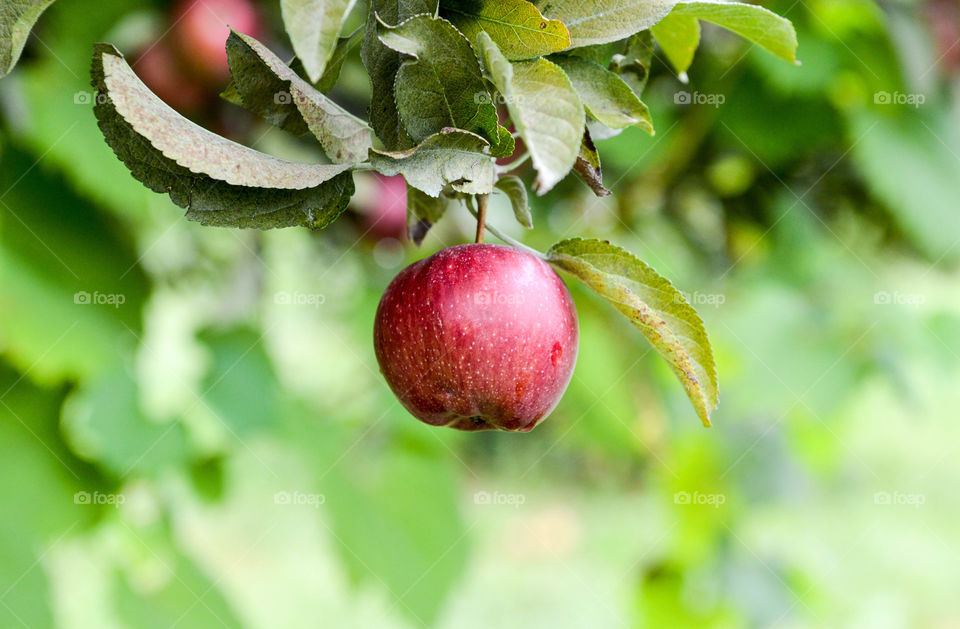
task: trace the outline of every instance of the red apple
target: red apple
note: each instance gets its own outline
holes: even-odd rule
[[[405,238],[407,230],[407,189],[405,179],[400,175],[388,177],[376,173],[376,193],[364,218],[364,226],[367,232],[373,239],[378,241],[388,237],[401,241]]]
[[[380,301],[374,328],[375,353],[386,380],[405,408],[424,423],[472,431],[491,429],[528,432],[554,409],[570,381],[578,352],[578,323],[574,305],[565,284],[543,260],[512,247],[486,244],[466,244],[445,249],[404,269],[391,283]]]
[[[179,0],[173,11],[173,33],[178,51],[185,65],[197,76],[212,82],[222,82],[227,80],[230,74],[225,47],[225,43],[231,29],[259,38],[261,21],[251,0]]]

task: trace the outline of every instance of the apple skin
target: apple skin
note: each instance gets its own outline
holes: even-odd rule
[[[193,74],[206,81],[220,83],[229,79],[230,74],[225,45],[231,29],[260,38],[261,20],[251,0],[179,0],[172,11],[173,34],[178,52],[185,66]]]
[[[578,350],[578,320],[573,301],[564,283],[543,260],[512,247],[488,244],[467,244],[448,248],[403,269],[389,285],[378,307],[374,329],[374,349],[386,381],[408,412],[427,424],[470,431],[483,430],[529,431],[553,410],[570,382]]]

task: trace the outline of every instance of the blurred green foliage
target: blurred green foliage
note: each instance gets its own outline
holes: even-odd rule
[[[761,626],[948,627],[960,620],[956,529],[960,390],[960,212],[960,72],[941,37],[944,2],[809,1],[768,3],[797,26],[802,67],[790,66],[709,26],[685,86],[658,57],[645,98],[659,133],[651,139],[635,128],[598,142],[611,197],[599,199],[574,178],[535,202],[529,244],[542,248],[573,233],[610,239],[634,251],[685,291],[708,324],[720,369],[722,399],[711,430],[701,429],[680,386],[633,327],[602,302],[572,284],[582,326],[581,354],[572,384],[555,414],[531,434],[463,434],[425,427],[402,411],[378,374],[369,337],[379,294],[402,264],[471,237],[470,217],[447,215],[418,251],[363,238],[364,181],[355,212],[321,233],[293,230],[259,233],[203,228],[133,180],[102,140],[89,105],[88,64],[93,41],[126,41],[128,52],[163,35],[164,27],[136,35],[140,24],[164,24],[164,2],[59,0],[42,18],[18,68],[0,86],[0,475],[0,627],[757,627]],[[226,103],[196,115],[202,123],[277,156],[310,159],[312,148],[274,133]],[[354,48],[332,97],[361,113],[370,94]],[[506,198],[493,198],[490,221],[518,237]],[[276,50],[289,52],[274,3],[263,3]]]

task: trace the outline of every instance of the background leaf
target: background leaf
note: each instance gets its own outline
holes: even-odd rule
[[[565,73],[556,65],[543,58],[533,61],[509,62],[499,51],[496,45],[485,32],[478,35],[479,52],[485,68],[495,86],[503,95],[512,121],[530,153],[537,176],[534,187],[538,194],[544,194],[556,185],[573,167],[578,153],[585,121],[583,104]]]
[[[494,164],[491,156],[482,152],[490,146],[486,140],[475,134],[460,129],[451,129],[428,137],[416,147],[403,151],[392,152],[373,150],[370,155],[370,162],[377,171],[390,177],[402,173],[408,184],[435,198],[449,184],[457,191],[472,194],[485,194],[492,191],[494,182]]]
[[[565,25],[558,20],[547,20],[533,4],[525,0],[458,0],[451,2],[445,2],[441,13],[454,24],[472,43],[476,42],[476,35],[482,31],[487,33],[509,60],[528,59],[560,51],[570,46],[570,36]]]
[[[675,70],[682,75],[689,69],[700,40],[700,27],[699,20],[693,16],[680,14],[674,11],[649,30],[655,36],[658,44]]]
[[[317,83],[323,75],[336,47],[344,23],[357,0],[281,0],[280,5],[285,29],[290,38],[295,52],[302,63],[311,82]]]
[[[44,10],[52,4],[54,0],[5,0],[0,9],[0,78],[9,73],[17,63],[34,23],[38,20]]]
[[[213,225],[267,228],[296,225],[322,228],[340,215],[354,190],[348,165],[318,165],[289,162],[268,156],[216,135],[183,118],[149,91],[114,48],[108,45],[96,45],[92,70],[93,84],[97,91],[95,110],[104,137],[135,177],[156,192],[168,192],[174,203],[188,209],[187,218]]]
[[[555,244],[547,253],[548,261],[555,266],[574,275],[620,310],[647,338],[656,350],[668,363],[683,385],[704,425],[710,426],[709,417],[718,404],[717,372],[712,350],[701,319],[682,294],[671,283],[629,252],[608,242],[596,240],[570,239]]]
[[[419,246],[430,229],[445,213],[452,201],[442,194],[437,197],[432,197],[412,186],[407,185],[407,221],[409,238]]]

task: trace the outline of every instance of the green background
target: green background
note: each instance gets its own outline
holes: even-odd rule
[[[464,211],[443,218],[420,249],[372,243],[358,217],[346,217],[322,233],[296,229],[262,233],[201,227],[132,179],[102,140],[89,104],[89,59],[93,41],[114,41],[126,52],[163,34],[164,4],[137,0],[60,0],[41,18],[19,67],[0,84],[0,627],[366,627],[950,627],[960,623],[957,501],[960,388],[960,77],[957,34],[933,37],[932,8],[951,4],[820,0],[764,4],[795,22],[803,66],[792,66],[709,26],[685,86],[659,57],[645,95],[658,132],[652,139],[636,128],[598,143],[612,197],[597,199],[574,177],[533,203],[534,231],[523,234],[502,197],[492,200],[490,221],[539,249],[570,236],[607,238],[635,253],[683,289],[705,320],[717,358],[722,398],[711,429],[703,428],[669,369],[633,327],[604,302],[570,281],[581,319],[581,353],[571,386],[553,415],[530,434],[464,434],[421,426],[395,401],[379,374],[370,340],[378,296],[403,264],[471,238],[472,220]],[[318,149],[271,130],[226,103],[201,114],[200,121],[274,155],[315,160]],[[369,90],[354,47],[333,98],[363,113]],[[275,3],[263,3],[275,51],[289,54]],[[371,180],[358,177],[357,214],[377,194]]]

